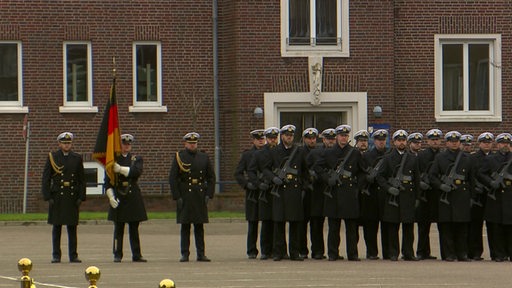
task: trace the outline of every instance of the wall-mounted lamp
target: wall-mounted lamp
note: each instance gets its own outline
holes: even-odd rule
[[[259,119],[262,118],[264,113],[262,108],[260,107],[255,107],[253,113],[255,118]]]
[[[382,115],[382,107],[377,105],[377,107],[376,105],[373,109],[373,113],[376,118],[380,118]]]

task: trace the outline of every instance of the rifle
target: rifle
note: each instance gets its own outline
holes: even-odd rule
[[[425,183],[426,186],[422,188],[421,182],[420,185],[420,195],[419,197],[421,201],[426,202],[428,201],[426,195],[426,191],[430,189],[431,189],[430,180],[428,174],[428,172],[433,163],[433,161],[430,161],[426,168],[426,170],[420,174],[420,181],[424,183]]]
[[[400,191],[406,190],[405,189],[402,184],[404,180],[409,181],[412,179],[407,180],[405,175],[403,175],[403,170],[406,158],[407,158],[408,154],[406,151],[402,157],[402,158],[395,175],[394,177],[388,179],[388,182],[392,187],[396,188]],[[397,207],[399,206],[398,201],[398,195],[390,195],[388,203],[389,204],[393,206]]]
[[[483,207],[482,198],[481,198],[487,191],[488,193],[488,188],[481,183],[480,181],[476,180],[475,183],[476,198],[474,199],[472,199],[472,204],[481,207]]]
[[[259,195],[258,199],[263,202],[266,203],[268,203],[268,201],[266,197],[266,193],[268,189],[269,188],[265,189],[264,190],[261,186],[260,188],[261,183],[258,188],[259,190]],[[269,186],[267,182],[263,179],[263,173],[262,173],[258,171],[258,178],[263,185],[264,186],[268,187]]]
[[[331,170],[329,177],[330,180],[334,180],[337,184],[341,184],[341,180],[340,177],[346,177],[348,178],[352,176],[352,175],[351,171],[348,171],[344,169],[344,167],[346,163],[355,149],[351,148],[349,152],[347,153],[346,157],[343,158],[337,166],[335,170]],[[333,198],[332,193],[332,189],[334,188],[328,185],[327,185],[323,193],[330,198]]]
[[[455,161],[451,167],[449,174],[446,175],[446,174],[441,177],[441,181],[445,184],[451,187],[451,191],[457,188],[455,184],[456,181],[463,181],[465,180],[465,176],[457,173],[456,171],[461,158],[464,153],[460,150]],[[445,204],[450,205],[450,203],[448,199],[448,192],[443,191],[440,197],[440,201]]]
[[[366,195],[370,196],[369,188],[372,183],[374,183],[374,179],[375,179],[379,171],[381,166],[382,166],[384,157],[382,156],[378,158],[378,161],[374,167],[368,169],[367,174],[368,172],[368,176],[367,179],[372,179],[368,181],[367,185],[362,189],[361,193]]]
[[[256,190],[254,190],[248,189],[248,193],[247,200],[254,203],[258,203],[257,199],[256,198]]]
[[[286,160],[279,170],[275,172],[275,175],[284,182],[287,182],[287,174],[290,174],[297,175],[298,173],[297,169],[295,169],[291,168],[290,164],[298,150],[299,146],[294,146],[294,147],[290,155]],[[279,187],[278,185],[274,185],[270,193],[276,197],[280,197],[279,191]]]
[[[505,186],[504,180],[512,180],[512,174],[509,173],[509,168],[512,163],[512,158],[510,158],[501,168],[498,172],[493,172],[491,176],[493,180],[500,184],[500,187],[505,188],[506,184]],[[496,189],[492,189],[488,194],[488,195],[491,199],[496,200],[495,193],[496,193]]]

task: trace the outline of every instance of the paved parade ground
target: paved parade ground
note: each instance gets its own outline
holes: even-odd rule
[[[17,280],[21,275],[17,268],[17,263],[20,258],[26,257],[32,260],[34,266],[30,275],[35,279],[37,287],[89,287],[84,275],[85,269],[90,266],[97,266],[101,272],[101,277],[96,286],[112,288],[130,288],[157,287],[162,279],[169,278],[175,281],[177,287],[201,288],[212,287],[236,288],[243,287],[509,287],[512,280],[512,262],[497,263],[490,261],[487,252],[484,256],[486,261],[464,263],[460,262],[445,262],[438,260],[428,260],[416,262],[373,260],[363,260],[359,262],[318,260],[306,259],[303,263],[284,260],[279,262],[246,259],[245,244],[246,223],[238,219],[232,220],[212,219],[212,223],[205,225],[206,255],[213,260],[209,263],[196,262],[194,244],[192,238],[191,261],[187,263],[179,263],[179,227],[174,220],[152,220],[141,224],[140,230],[143,256],[148,259],[148,263],[133,263],[126,234],[123,263],[113,263],[112,248],[112,238],[113,226],[108,222],[92,222],[81,224],[78,229],[78,254],[84,263],[74,264],[69,263],[67,257],[67,234],[63,228],[63,262],[58,264],[50,264],[51,254],[51,226],[41,223],[0,223],[0,287],[19,287]],[[433,254],[439,257],[437,232],[434,227],[431,234]],[[365,255],[364,240],[359,242],[359,254],[362,259]],[[340,254],[346,256],[343,236]]]

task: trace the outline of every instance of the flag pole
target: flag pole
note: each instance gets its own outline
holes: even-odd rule
[[[23,205],[23,214],[26,214],[27,206],[28,183],[28,177],[29,155],[29,151],[30,127],[30,123],[28,120],[28,114],[26,114],[24,118],[23,133],[24,139],[26,144],[25,159],[25,171],[24,184]]]

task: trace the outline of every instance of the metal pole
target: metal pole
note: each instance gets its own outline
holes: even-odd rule
[[[213,85],[214,91],[214,123],[215,145],[214,168],[216,180],[215,191],[216,194],[220,192],[220,144],[219,105],[219,98],[218,75],[218,32],[217,28],[218,6],[217,0],[213,0],[213,6],[212,10],[213,16],[213,71],[214,81]]]
[[[25,164],[25,170],[24,185],[23,206],[23,214],[26,214],[27,203],[28,185],[28,174],[29,156],[29,152],[30,132],[30,122],[27,122],[26,133],[26,139]]]

